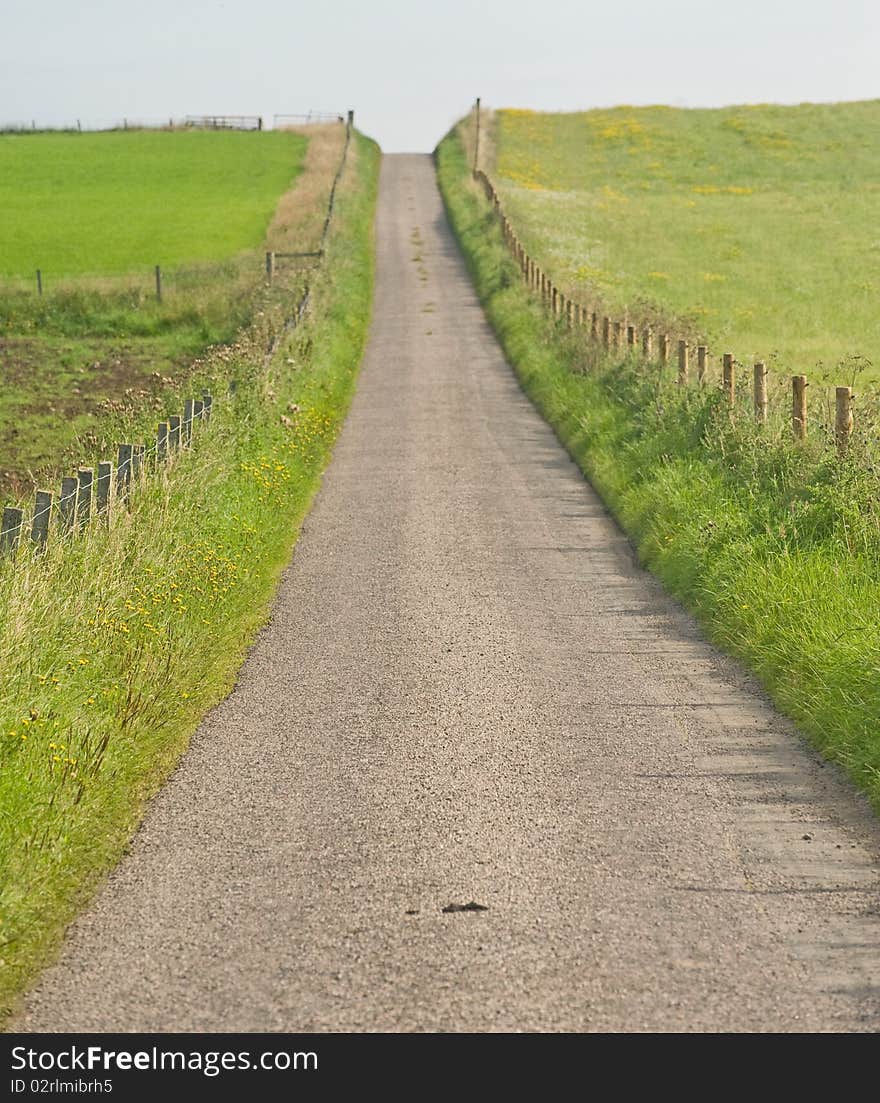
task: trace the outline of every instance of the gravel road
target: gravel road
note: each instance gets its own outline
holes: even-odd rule
[[[69,933],[62,956],[31,993],[15,1028],[51,1031],[876,1031],[880,1021],[880,828],[861,798],[800,741],[741,670],[702,640],[693,623],[635,563],[629,545],[519,389],[484,319],[445,219],[428,156],[385,157],[378,218],[377,294],[371,339],[356,400],[274,608],[229,698],[207,718],[171,781],[153,803],[126,859]],[[487,910],[443,910],[475,902]]]

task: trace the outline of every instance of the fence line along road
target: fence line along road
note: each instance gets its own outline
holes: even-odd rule
[[[26,535],[40,549],[44,549],[52,531],[60,537],[71,536],[85,529],[93,520],[109,524],[115,511],[123,505],[133,489],[144,481],[149,474],[155,474],[167,467],[179,452],[193,447],[196,426],[210,423],[214,400],[210,393],[204,393],[200,399],[185,399],[183,415],[174,414],[158,424],[153,444],[124,442],[118,446],[116,463],[102,459],[96,468],[80,467],[75,476],[63,476],[57,501],[50,490],[36,490],[32,514],[28,517],[21,507],[5,506],[0,523],[0,555],[13,557]]]
[[[625,318],[616,318],[605,313],[599,304],[577,302],[564,294],[528,253],[505,212],[497,189],[487,174],[475,165],[472,171],[473,179],[480,184],[499,221],[504,241],[527,287],[541,302],[552,318],[571,329],[587,327],[591,341],[599,342],[607,353],[627,351],[634,356],[641,346],[641,355],[647,361],[658,361],[662,366],[670,362],[671,348],[677,346],[677,383],[686,387],[692,382],[691,363],[691,346],[686,339],[662,331],[658,336],[655,355],[654,334],[649,326],[642,328],[640,343],[638,329]],[[839,385],[835,390],[835,414],[833,432],[836,451],[841,460],[847,455],[854,427],[853,388]],[[808,435],[807,378],[804,374],[791,377],[791,431],[796,440],[805,441]],[[766,424],[768,415],[767,370],[764,361],[756,361],[752,371],[753,385],[752,408],[757,424]],[[722,354],[721,386],[733,418],[737,413],[736,394],[738,361],[731,352]],[[710,355],[708,345],[698,344],[695,350],[697,354],[697,383],[703,386],[707,377]]]

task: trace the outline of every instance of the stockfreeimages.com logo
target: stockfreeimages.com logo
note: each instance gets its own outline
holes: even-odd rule
[[[267,1071],[281,1071],[318,1070],[317,1053],[311,1052],[267,1051],[255,1056],[249,1052],[211,1051],[206,1052],[153,1049],[132,1051],[120,1050],[105,1050],[102,1046],[71,1047],[54,1052],[17,1046],[12,1049],[12,1071],[51,1072],[115,1072],[136,1070],[141,1071],[201,1071],[206,1077],[217,1076],[222,1071],[238,1071],[256,1069]]]

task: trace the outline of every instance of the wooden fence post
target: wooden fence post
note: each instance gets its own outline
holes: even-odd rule
[[[626,328],[626,339],[627,345],[631,350],[636,346],[636,330],[635,326],[630,324]]]
[[[157,264],[155,267],[155,279],[156,299],[160,304],[162,301],[162,282],[161,267]]]
[[[187,447],[191,444],[193,433],[193,408],[194,406],[193,399],[189,398],[184,401],[184,410],[182,426],[182,444]]]
[[[602,340],[603,346],[606,350],[610,349],[611,345],[612,322],[610,317],[606,315],[607,316],[603,316],[602,327]]]
[[[89,522],[91,513],[94,472],[92,468],[83,468],[78,470],[77,509],[77,524],[81,530],[86,528]]]
[[[100,461],[98,465],[98,471],[96,483],[96,496],[95,501],[96,511],[105,521],[109,521],[111,506],[112,482],[113,464],[109,461]]]
[[[768,412],[767,379],[767,370],[764,362],[759,361],[754,364],[754,410],[756,422],[761,425],[766,424]]]
[[[613,327],[613,345],[614,349],[620,349],[622,345],[622,341],[624,328],[624,322],[615,319]]]
[[[75,523],[75,517],[78,483],[75,477],[66,476],[62,478],[59,502],[59,515],[60,525],[63,533],[68,534],[72,531]]]
[[[268,283],[272,283],[274,278],[275,270],[275,255],[274,251],[267,251],[265,257],[266,277]]]
[[[0,525],[0,555],[7,556],[14,555],[19,546],[23,522],[23,512],[20,508],[8,506],[4,508]]]
[[[181,420],[180,415],[173,414],[169,418],[168,440],[170,452],[177,452],[181,446]]]
[[[664,333],[660,335],[659,342],[659,348],[660,360],[662,364],[667,364],[669,360],[669,345],[670,343],[668,334]]]
[[[168,449],[168,426],[167,422],[160,422],[157,427],[156,446],[157,462],[162,463],[167,459]]]
[[[792,429],[795,439],[802,440],[806,438],[807,420],[807,412],[806,395],[807,379],[805,375],[792,376]]]
[[[118,452],[116,476],[116,497],[121,500],[127,494],[131,480],[131,475],[133,447],[129,442],[118,445]]]
[[[727,403],[732,415],[735,399],[735,367],[733,355],[729,353],[723,354],[722,381],[723,389],[727,399]]]
[[[689,380],[689,349],[686,340],[679,340],[678,345],[678,385],[686,385]]]
[[[35,502],[31,533],[31,540],[40,548],[45,548],[48,538],[52,504],[52,493],[45,491],[37,491],[35,495]]]
[[[706,345],[697,345],[697,374],[698,382],[702,385],[705,379],[708,365],[708,351]]]
[[[142,477],[145,473],[145,463],[146,445],[143,443],[137,443],[133,445],[132,458],[132,471],[133,477]]]
[[[38,296],[42,296],[43,292],[42,278],[42,274],[40,269],[36,269],[36,277]]]
[[[835,437],[838,456],[842,459],[846,456],[848,450],[850,438],[853,430],[852,389],[847,386],[837,386],[836,391],[836,404]]]
[[[204,402],[200,399],[195,399],[193,407],[193,416],[196,421],[200,421],[203,419],[204,407]]]
[[[477,172],[479,159],[480,118],[481,104],[481,98],[477,96],[475,104],[475,131],[474,154],[472,173],[475,176]]]
[[[590,337],[594,342],[599,340],[599,313],[595,310],[591,312],[590,319]]]
[[[651,328],[645,328],[642,337],[642,351],[645,358],[649,359],[653,358],[653,334]]]
[[[204,421],[209,422],[211,417],[213,400],[211,393],[203,393],[204,411]]]

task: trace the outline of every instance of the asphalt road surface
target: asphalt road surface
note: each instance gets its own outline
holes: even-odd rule
[[[171,781],[152,804],[129,854],[69,933],[62,957],[29,996],[16,1028],[53,1031],[728,1031],[876,1030],[880,1021],[880,831],[866,804],[804,745],[739,668],[702,641],[693,623],[636,564],[629,545],[519,389],[486,323],[444,217],[429,157],[385,157],[378,217],[378,282],[372,333],[356,401],[274,607],[230,697],[205,720]],[[443,910],[475,902],[487,910]]]

